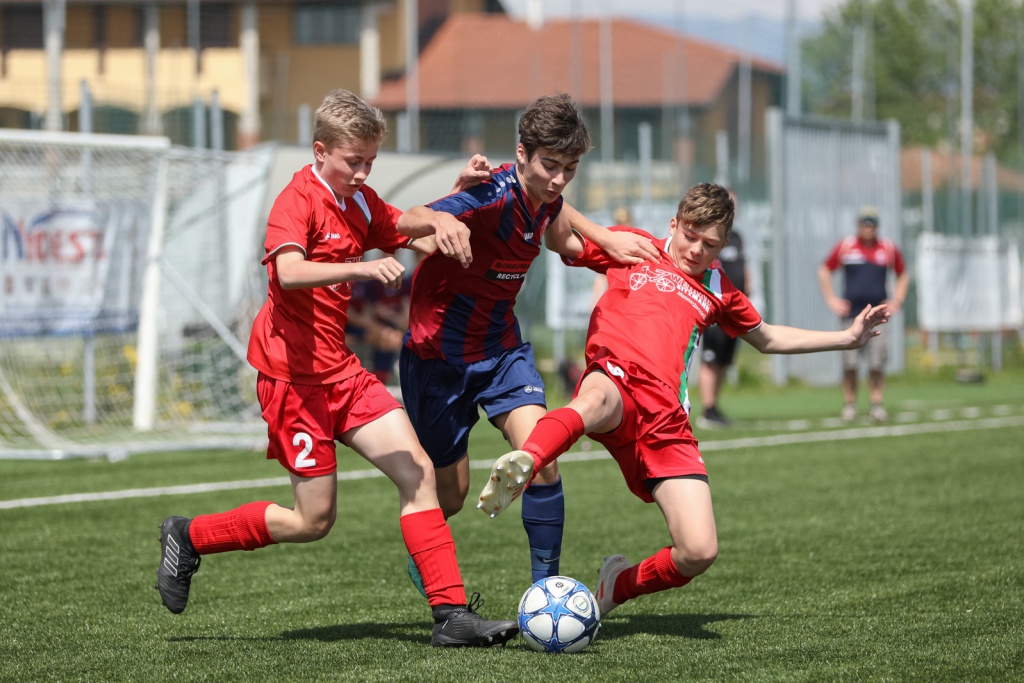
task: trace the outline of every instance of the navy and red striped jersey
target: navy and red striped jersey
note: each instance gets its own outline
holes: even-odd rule
[[[490,180],[467,190],[444,197],[428,205],[434,210],[452,214],[471,230],[470,243],[473,261],[465,270],[458,261],[435,252],[422,261],[414,273],[410,309],[410,334],[406,346],[421,358],[442,358],[453,364],[466,364],[495,356],[523,342],[513,308],[529,267],[539,253],[544,232],[561,210],[562,198],[533,210],[517,178],[514,164],[505,164],[496,170]]]

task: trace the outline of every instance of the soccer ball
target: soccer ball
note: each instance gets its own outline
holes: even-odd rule
[[[573,653],[582,651],[595,639],[600,625],[597,606],[592,594],[582,583],[566,576],[555,576],[539,580],[525,592],[520,602],[518,612],[518,622],[521,633],[528,646],[539,652],[560,653]]]

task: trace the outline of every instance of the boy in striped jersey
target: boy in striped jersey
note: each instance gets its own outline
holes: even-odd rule
[[[565,94],[541,97],[527,108],[520,120],[516,161],[497,168],[489,181],[405,212],[397,228],[411,237],[436,237],[440,253],[425,257],[414,274],[410,310],[410,329],[401,352],[400,367],[403,400],[420,440],[435,465],[440,504],[448,518],[460,511],[469,492],[468,436],[481,408],[514,448],[519,448],[546,409],[543,381],[536,369],[531,345],[523,340],[514,311],[515,300],[530,266],[543,245],[562,253],[572,241],[572,229],[563,214],[562,191],[573,178],[582,157],[591,147],[589,133],[575,103]],[[564,497],[555,463],[539,472],[537,483],[524,498],[522,518],[530,546],[532,580],[557,575],[564,522]],[[627,264],[656,259],[658,252],[646,237],[628,233],[614,233],[591,223],[582,227],[588,239],[600,243],[613,257]],[[449,254],[468,253],[461,270],[443,256]],[[470,237],[467,249],[459,237],[467,227]],[[416,583],[414,566],[409,572]]]

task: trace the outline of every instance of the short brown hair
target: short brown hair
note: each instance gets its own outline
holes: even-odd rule
[[[581,112],[570,96],[564,93],[558,93],[552,96],[543,96],[534,101],[524,112],[518,124],[519,140],[525,150],[527,158],[531,158],[536,150],[543,147],[573,157],[580,157],[592,148],[591,139]]]
[[[358,141],[380,143],[388,133],[387,124],[382,112],[377,108],[370,105],[348,90],[337,89],[327,94],[316,111],[313,130],[313,140],[331,148],[341,143]]]
[[[719,185],[711,183],[701,183],[690,188],[679,203],[677,211],[677,221],[697,227],[703,227],[711,225],[723,226],[725,230],[724,237],[728,237],[731,231],[735,213],[735,204],[727,189]]]

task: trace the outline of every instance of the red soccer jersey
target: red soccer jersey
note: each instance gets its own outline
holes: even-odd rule
[[[905,266],[902,253],[890,239],[877,239],[873,245],[868,245],[855,236],[850,236],[837,243],[824,261],[825,267],[830,271],[834,271],[841,266],[844,272],[843,298],[850,301],[850,318],[854,317],[867,305],[879,305],[887,299],[886,287],[887,271],[891,268],[898,277],[903,274]]]
[[[674,390],[687,409],[685,394],[687,368],[704,330],[715,322],[730,336],[735,337],[751,331],[761,325],[762,319],[747,297],[732,284],[720,269],[710,268],[699,278],[686,274],[675,265],[668,251],[671,237],[659,241],[643,230],[617,225],[611,230],[633,232],[652,240],[661,250],[660,264],[647,262],[630,266],[617,263],[592,243],[586,243],[584,253],[576,259],[563,259],[570,265],[587,267],[607,275],[609,287],[595,305],[587,335],[586,358],[589,363],[600,349],[607,348],[617,358],[637,363]]]
[[[304,252],[306,260],[317,262],[359,262],[366,251],[375,248],[391,253],[410,242],[395,229],[401,212],[383,201],[372,189],[364,185],[354,197],[339,202],[323,180],[308,166],[295,173],[289,185],[277,196],[269,217],[263,264],[267,265],[269,277],[268,298],[256,316],[249,342],[247,359],[255,368],[274,378],[300,384],[326,384],[339,381],[356,373],[362,366],[346,344],[344,331],[352,283],[312,288],[285,290],[279,284],[276,269],[276,253],[285,246],[297,246]]]

